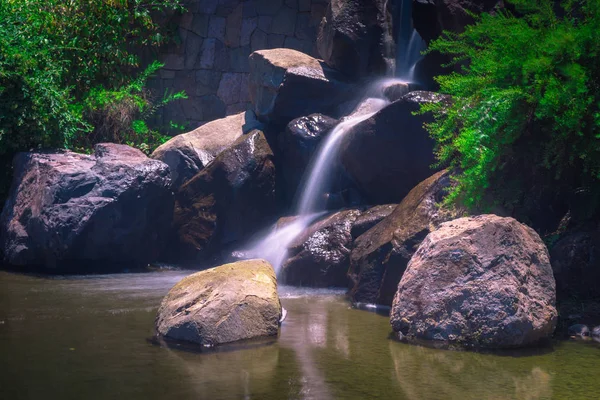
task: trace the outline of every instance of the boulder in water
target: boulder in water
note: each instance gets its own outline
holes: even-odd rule
[[[143,266],[156,259],[163,247],[172,218],[173,200],[168,166],[163,162],[146,157],[141,151],[124,145],[110,144],[97,144],[93,155],[87,155],[66,151],[19,153],[14,160],[14,178],[12,188],[0,218],[0,244],[7,263],[16,266],[42,267],[46,270],[67,270],[74,273],[90,270],[107,270],[119,266],[128,268]]]
[[[351,267],[348,273],[353,282],[351,297],[354,302],[391,305],[400,280],[410,259],[426,235],[437,225],[450,217],[450,213],[438,207],[450,184],[450,174],[446,171],[440,171],[417,185],[387,217],[358,237],[355,241],[351,256]],[[362,216],[357,219],[357,224]]]
[[[357,217],[352,226],[351,232],[353,239],[355,239],[372,228],[391,214],[397,206],[397,204],[390,204],[386,205],[381,205],[373,207],[361,212],[360,216]]]
[[[370,204],[380,204],[399,203],[410,190],[431,174],[431,166],[435,161],[433,150],[433,142],[422,125],[430,119],[424,115],[413,115],[412,113],[419,110],[420,104],[424,103],[445,101],[447,97],[431,92],[418,91],[409,93],[397,101],[387,106],[368,119],[358,124],[350,132],[340,148],[342,165],[353,179]]]
[[[321,23],[317,40],[317,48],[320,55],[327,64],[352,78],[359,78],[369,75],[384,75],[388,69],[392,66],[394,45],[392,37],[390,19],[386,6],[388,2],[384,0],[331,0],[327,8],[326,14]]]
[[[338,105],[348,98],[352,98],[356,89],[354,85],[345,82],[343,77],[340,73],[333,70],[320,61],[296,50],[281,48],[277,49],[256,51],[250,55],[250,74],[249,83],[250,97],[256,114],[260,121],[273,123],[277,125],[283,125],[298,117],[319,113],[335,116]]]
[[[180,188],[176,195],[174,219],[174,226],[178,243],[176,254],[180,259],[190,261],[218,249],[227,244],[237,242],[258,231],[268,222],[276,210],[275,197],[275,169],[272,152],[263,133],[257,129],[237,139],[230,147],[223,151],[208,165]]]
[[[283,265],[281,276],[281,281],[286,284],[315,287],[327,287],[331,286],[344,287],[348,286],[347,272],[349,267],[349,259],[352,243],[351,231],[353,223],[360,214],[359,210],[345,210],[333,214],[313,224],[290,244],[288,258]]]
[[[277,291],[277,283],[273,267],[265,260],[247,260],[220,266],[193,274],[183,279],[172,288],[162,302],[155,323],[157,334],[168,339],[194,343],[205,346],[211,346],[253,338],[277,335],[282,310]]]
[[[441,224],[439,228],[428,235],[412,258],[400,282],[391,310],[391,323],[394,331],[409,341],[429,341],[433,343],[491,348],[508,348],[532,345],[553,335],[558,313],[555,308],[555,284],[546,247],[535,231],[511,218],[504,218],[493,215],[481,215],[474,217],[461,218]]]
[[[162,161],[169,165],[173,186],[177,188],[190,179],[215,158],[218,154],[229,146],[242,135],[262,126],[256,119],[253,111],[247,111],[210,122],[188,133],[177,135],[156,149],[152,154],[152,158]]]

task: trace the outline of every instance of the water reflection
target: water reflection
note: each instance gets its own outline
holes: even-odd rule
[[[539,367],[507,370],[503,366],[503,361],[511,361],[506,357],[488,354],[439,350],[389,341],[389,347],[397,379],[406,399],[433,399],[437,398],[452,399],[521,399],[536,400],[552,398],[551,375]]]

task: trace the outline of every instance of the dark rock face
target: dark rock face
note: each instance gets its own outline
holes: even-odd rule
[[[496,348],[520,347],[534,344],[551,336],[556,325],[557,313],[555,306],[555,284],[547,249],[535,231],[511,218],[503,218],[493,215],[481,215],[476,217],[462,218],[441,224],[439,228],[428,235],[412,258],[401,280],[392,306],[391,323],[394,330],[401,337],[411,341],[426,340],[441,344]]]
[[[174,188],[178,188],[195,175],[215,158],[218,154],[229,146],[242,135],[262,126],[256,119],[252,111],[245,112],[210,122],[188,133],[177,135],[164,144],[158,147],[152,154],[152,158],[162,161],[169,165]]]
[[[290,122],[284,132],[278,137],[279,143],[282,174],[286,196],[290,203],[295,197],[296,191],[301,183],[304,173],[320,142],[339,121],[321,114],[313,114],[311,115],[298,118]]]
[[[568,329],[568,334],[569,336],[582,337],[589,337],[590,335],[590,331],[588,327],[588,326],[581,324],[577,324],[570,326]]]
[[[205,346],[210,346],[258,337],[277,335],[282,311],[277,291],[277,283],[273,267],[265,260],[248,260],[220,266],[196,273],[185,278],[175,285],[163,300],[159,309],[155,324],[157,333],[161,336],[174,340],[190,342]]]
[[[449,217],[435,205],[442,200],[450,183],[449,173],[445,171],[440,171],[416,186],[386,218],[360,236],[355,241],[351,256],[351,267],[348,273],[354,285],[351,291],[351,297],[354,302],[391,305],[399,283],[409,261],[420,244],[433,227]]]
[[[168,166],[160,161],[150,159],[141,152],[128,146],[112,144],[97,144],[93,155],[85,155],[71,152],[45,152],[21,153],[16,156],[14,162],[14,182],[0,219],[0,241],[7,263],[16,266],[30,266],[75,271],[86,269],[107,269],[117,265],[130,267],[141,266],[155,259],[163,247],[172,217],[173,199]]]
[[[413,20],[415,28],[419,34],[425,41],[429,42],[438,37],[444,30],[459,33],[463,31],[465,26],[474,22],[473,18],[469,14],[469,12],[477,14],[485,12],[489,12],[503,7],[503,0],[415,0],[413,3]]]
[[[259,120],[279,125],[283,125],[298,117],[319,113],[335,116],[338,105],[349,98],[353,98],[356,89],[353,85],[346,83],[340,73],[329,68],[318,60],[295,50],[281,48],[277,49],[256,51],[250,55],[250,76],[249,81],[250,97],[256,114]]]
[[[557,242],[552,248],[551,253],[552,266],[557,284],[557,291],[560,299],[563,294],[567,297],[576,295],[580,298],[585,299],[596,298],[600,292],[600,233],[596,231],[576,231],[568,234]]]
[[[435,160],[433,152],[433,142],[423,127],[423,123],[429,120],[426,116],[413,116],[412,112],[417,111],[421,103],[444,101],[446,97],[430,92],[417,91],[409,93],[368,119],[355,126],[343,143],[341,149],[341,162],[370,204],[387,204],[400,202],[412,188],[431,174],[431,166]]]
[[[373,207],[361,212],[360,216],[355,220],[352,226],[351,233],[354,240],[369,230],[391,214],[397,206],[397,204],[389,204],[387,205],[382,205]]]
[[[321,287],[335,286],[340,287],[348,287],[347,273],[349,266],[349,257],[352,245],[351,231],[353,223],[360,214],[359,210],[343,210],[313,224],[289,246],[288,258],[283,265],[281,277],[282,283],[302,286]]]
[[[174,226],[179,244],[179,256],[185,259],[192,260],[201,253],[206,254],[225,244],[236,242],[261,229],[275,211],[275,167],[273,163],[273,154],[262,132],[257,130],[239,138],[227,149],[222,152],[208,165],[181,188],[176,195],[174,219]]]
[[[386,57],[394,58],[392,52],[394,47],[391,31],[391,20],[385,7],[388,1],[378,0],[331,0],[320,26],[317,41],[317,47],[320,55],[328,65],[352,78],[358,78],[370,75],[383,75],[386,71],[390,62]]]

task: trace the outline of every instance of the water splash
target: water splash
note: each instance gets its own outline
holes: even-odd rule
[[[412,0],[402,0],[398,11],[399,14],[396,20],[399,25],[396,42],[397,46],[396,53],[396,76],[411,83],[415,82],[414,72],[416,65],[422,57],[421,53],[426,49],[426,43],[414,28],[412,18]]]

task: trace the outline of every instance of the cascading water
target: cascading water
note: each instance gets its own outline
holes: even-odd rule
[[[355,126],[371,117],[390,103],[384,94],[386,87],[399,83],[413,83],[414,68],[421,56],[421,52],[425,47],[425,43],[413,28],[411,14],[411,0],[402,0],[398,22],[400,26],[397,42],[396,78],[387,77],[371,84],[367,89],[365,98],[350,115],[342,119],[321,144],[306,172],[302,187],[298,192],[300,196],[295,209],[295,219],[283,227],[274,226],[268,234],[258,241],[249,250],[238,252],[246,257],[255,257],[267,259],[273,266],[277,275],[286,257],[288,246],[314,221],[325,213],[326,205],[326,196],[331,182],[332,166],[337,157],[339,148],[344,138]]]

